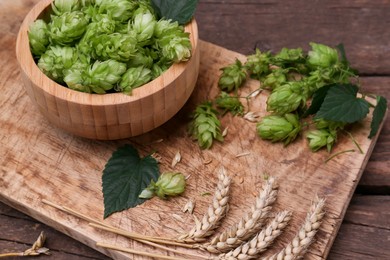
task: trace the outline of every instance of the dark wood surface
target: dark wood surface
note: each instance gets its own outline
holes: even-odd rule
[[[244,54],[251,54],[255,47],[265,50],[277,51],[283,47],[302,47],[308,50],[308,43],[312,41],[333,45],[344,43],[351,65],[359,70],[362,85],[365,91],[383,95],[390,101],[390,0],[364,1],[338,1],[334,0],[322,1],[280,1],[232,0],[228,1],[216,0],[200,0],[196,14],[201,39]],[[387,118],[374,150],[356,190],[328,259],[390,259],[390,120]],[[42,230],[46,232],[48,238],[46,246],[52,250],[52,256],[43,256],[42,259],[107,259],[107,257],[5,205],[0,202],[0,253],[25,250],[31,245]],[[18,28],[25,14],[39,0],[19,0],[7,1],[1,0],[0,5],[0,46],[14,44]],[[5,55],[15,55],[0,49],[0,59]],[[5,84],[6,79],[1,78],[0,84]],[[12,76],[19,76],[17,71]]]

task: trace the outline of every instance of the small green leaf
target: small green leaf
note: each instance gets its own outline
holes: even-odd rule
[[[339,84],[329,89],[325,98],[315,118],[321,118],[334,121],[340,122],[351,123],[359,121],[364,118],[365,118],[369,111],[369,103],[365,100],[356,96],[359,88],[355,85],[349,84]]]
[[[189,22],[192,18],[196,8],[198,0],[151,0],[152,6],[153,8],[160,18],[171,19],[178,22],[180,25],[184,25]]]
[[[320,88],[316,91],[314,92],[310,107],[307,109],[303,115],[303,117],[317,113],[317,112],[320,108],[326,96],[328,91],[331,87],[335,85],[336,84],[329,84],[331,85],[327,85]]]
[[[341,63],[343,63],[345,65],[349,66],[349,62],[346,56],[345,48],[344,47],[343,43],[341,43],[336,46],[336,47],[338,50],[340,54],[341,58]]]
[[[137,150],[130,145],[125,145],[114,152],[105,167],[102,178],[103,184],[104,208],[104,218],[108,217],[111,214],[143,203],[146,200],[139,198],[140,193],[149,185],[152,180],[156,181],[159,175],[159,171],[157,161],[150,155],[143,158],[140,158]]]
[[[387,108],[387,99],[381,96],[377,96],[377,104],[373,112],[373,116],[371,124],[371,129],[370,133],[368,137],[371,138],[376,135],[376,134],[379,129],[379,127],[385,115]]]

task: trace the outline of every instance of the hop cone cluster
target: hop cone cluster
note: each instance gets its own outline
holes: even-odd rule
[[[139,197],[142,198],[148,199],[156,195],[161,199],[165,199],[169,196],[176,196],[182,194],[185,190],[186,184],[185,177],[182,173],[178,172],[166,172],[161,174],[156,183],[152,179],[152,181],[148,187],[143,191],[141,193]]]
[[[234,115],[242,115],[244,111],[244,108],[238,97],[234,96],[231,96],[227,93],[222,91],[218,97],[217,96],[216,103],[217,107],[224,109],[225,111],[229,111]]]
[[[350,77],[356,76],[354,70],[349,67],[342,48],[338,50],[318,43],[310,43],[311,49],[307,54],[300,48],[292,49],[284,48],[274,55],[269,52],[262,52],[257,48],[254,54],[248,56],[244,66],[238,61],[224,68],[219,83],[221,90],[230,91],[238,89],[247,75],[261,81],[261,87],[271,91],[267,101],[267,111],[272,114],[264,118],[257,126],[257,131],[260,137],[274,142],[281,141],[286,145],[292,142],[297,136],[301,130],[301,120],[307,109],[307,101],[311,99],[314,94],[323,87],[333,84],[349,82]],[[343,127],[330,126],[324,127],[319,127],[315,130],[308,132],[307,136],[310,147],[314,152],[325,146],[330,151],[337,138],[337,131]],[[222,108],[228,110],[226,103],[226,94],[221,93],[217,100],[217,105]]]
[[[37,20],[30,27],[28,33],[31,51],[35,58],[40,69],[51,79],[72,89],[84,92],[100,94],[110,92],[122,91],[130,95],[133,89],[142,85],[159,76],[174,63],[188,60],[191,56],[192,48],[188,33],[184,32],[184,27],[170,20],[158,20],[151,5],[150,1],[124,0],[54,0],[52,4],[53,12],[49,21]]]
[[[212,107],[212,102],[207,102],[197,106],[195,111],[193,115],[193,120],[190,124],[190,132],[194,138],[198,141],[199,146],[203,149],[209,149],[212,145],[214,140],[223,141],[223,137],[221,133],[221,124],[217,116],[217,112]]]

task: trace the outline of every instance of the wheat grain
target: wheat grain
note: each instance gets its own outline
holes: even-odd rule
[[[283,230],[287,225],[291,217],[291,213],[288,211],[282,211],[276,215],[268,225],[251,240],[241,245],[235,249],[225,254],[219,255],[218,259],[238,259],[243,260],[254,259],[258,258],[259,254],[267,249],[272,242],[281,234]]]
[[[270,177],[264,185],[262,190],[256,199],[255,203],[252,207],[250,212],[249,212],[235,224],[230,228],[224,231],[219,235],[213,238],[210,243],[205,244],[203,248],[212,253],[225,253],[237,247],[259,232],[267,219],[272,208],[271,205],[276,200],[277,192],[277,186],[274,178]]]
[[[314,241],[314,237],[318,230],[321,224],[324,213],[323,209],[325,204],[325,199],[321,199],[316,197],[307,215],[304,223],[297,234],[289,244],[279,252],[271,256],[263,259],[266,260],[292,260],[301,258],[306,252],[308,248]]]
[[[188,243],[201,242],[205,242],[206,238],[212,235],[217,227],[219,226],[221,219],[225,216],[228,209],[229,193],[230,188],[231,178],[227,176],[226,171],[222,166],[219,170],[218,176],[219,180],[217,186],[212,202],[204,216],[203,217],[201,222],[195,218],[196,224],[191,230],[190,232],[186,234],[179,237],[179,241],[183,241]]]

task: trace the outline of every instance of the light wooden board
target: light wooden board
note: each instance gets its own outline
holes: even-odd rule
[[[327,198],[326,217],[317,237],[317,242],[312,245],[306,259],[325,259],[338,230],[351,197],[375,144],[376,138],[368,140],[370,117],[350,130],[364,152],[345,153],[324,164],[329,154],[325,151],[311,153],[303,136],[285,149],[282,144],[274,144],[258,139],[255,130],[255,124],[238,117],[225,116],[222,120],[223,127],[230,127],[224,143],[215,143],[211,150],[201,151],[187,134],[188,117],[195,105],[205,100],[214,98],[218,94],[217,81],[221,67],[233,62],[236,57],[243,60],[244,56],[209,43],[201,42],[201,64],[197,86],[187,105],[169,122],[152,132],[132,139],[117,141],[93,141],[72,136],[50,125],[32,104],[22,86],[15,58],[6,54],[0,61],[1,114],[0,119],[0,200],[82,242],[116,259],[144,259],[119,252],[104,250],[95,246],[98,241],[149,251],[158,251],[147,246],[89,227],[86,222],[45,205],[40,200],[45,199],[70,207],[93,218],[103,220],[103,200],[101,190],[101,177],[104,166],[114,150],[125,143],[133,143],[144,156],[155,150],[162,156],[160,171],[171,170],[171,161],[177,151],[182,153],[182,161],[174,168],[190,176],[184,196],[165,201],[153,199],[138,207],[114,214],[105,220],[109,224],[128,230],[144,234],[163,236],[174,236],[191,228],[194,222],[188,213],[182,213],[181,208],[190,198],[196,201],[195,215],[200,217],[208,206],[212,196],[201,196],[202,192],[214,192],[217,170],[222,164],[233,178],[231,208],[220,229],[228,227],[247,211],[262,186],[264,174],[276,176],[280,185],[279,194],[274,211],[285,209],[293,211],[292,224],[273,247],[272,252],[280,248],[292,238],[303,220],[312,200],[316,194]],[[263,93],[250,103],[250,110],[264,115],[267,92]],[[341,134],[333,153],[351,149],[357,150],[349,137]],[[243,97],[259,86],[257,81],[249,80],[243,90]],[[247,153],[248,155],[237,158],[236,154]]]

